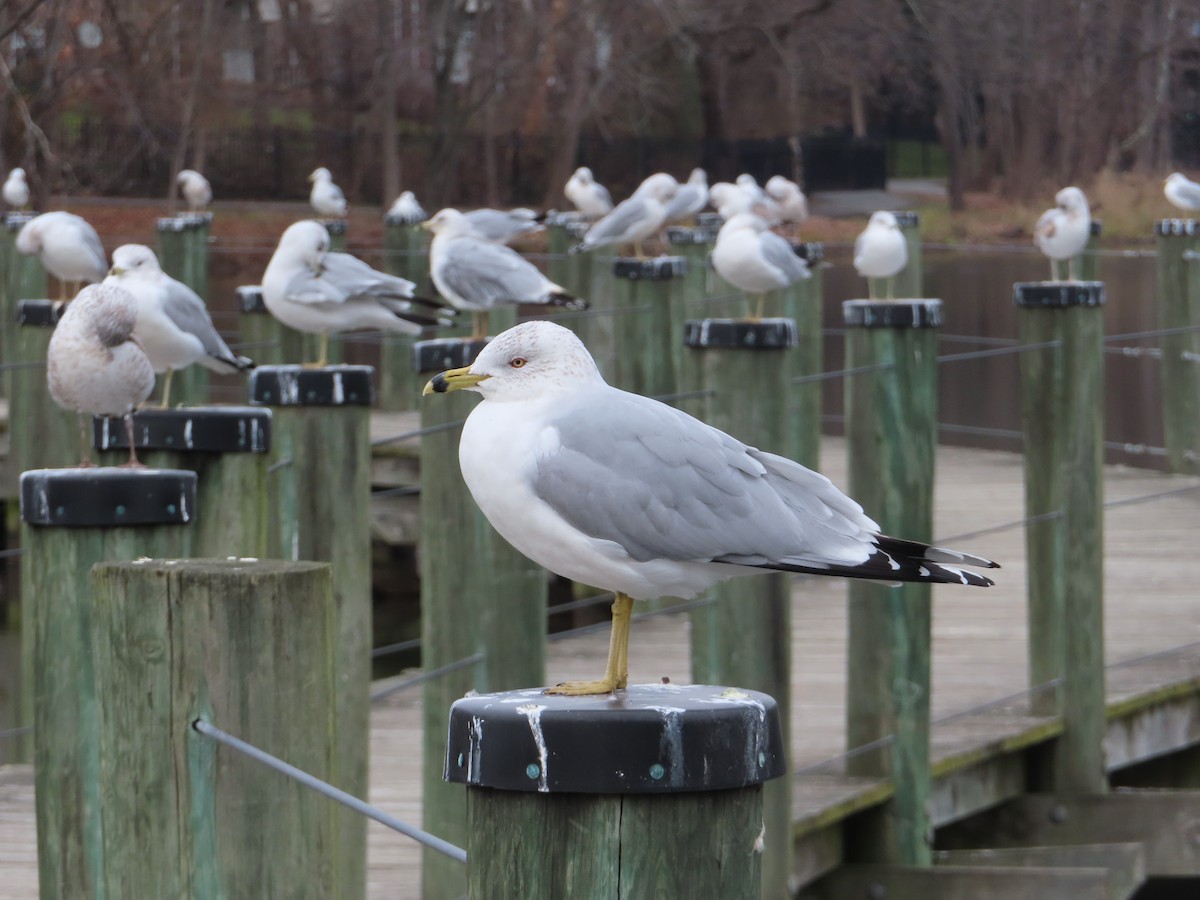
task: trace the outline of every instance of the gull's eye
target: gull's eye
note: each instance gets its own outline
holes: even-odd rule
[[[525,366],[527,362],[526,358],[520,357],[516,357],[509,361],[512,368],[521,368]]]

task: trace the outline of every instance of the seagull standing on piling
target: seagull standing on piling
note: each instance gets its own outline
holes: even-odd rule
[[[609,191],[602,185],[595,181],[591,170],[587,167],[578,167],[564,186],[564,194],[586,217],[597,219],[606,215],[613,210],[613,203]]]
[[[209,181],[198,171],[190,169],[184,169],[177,174],[176,181],[184,198],[188,202],[189,211],[193,213],[203,212],[212,200],[212,190]]]
[[[679,185],[674,195],[666,206],[665,220],[667,224],[691,219],[707,205],[709,196],[706,171],[701,168],[694,168],[686,183]]]
[[[23,168],[18,167],[11,170],[0,192],[5,203],[13,210],[23,210],[29,201],[30,193],[26,178],[26,174]]]
[[[756,319],[763,318],[765,296],[768,292],[785,288],[793,283],[811,277],[806,262],[798,257],[787,240],[769,230],[768,222],[753,213],[740,213],[724,223],[719,232],[711,257],[713,267],[723,279],[746,294],[757,298]]]
[[[311,173],[308,179],[312,184],[310,195],[310,205],[319,215],[336,218],[345,218],[347,211],[347,204],[342,191],[333,181],[330,171],[324,167],[319,167]]]
[[[487,519],[511,545],[551,572],[616,593],[608,666],[601,680],[559,685],[548,692],[575,695],[607,694],[627,686],[628,640],[633,600],[666,597],[689,598],[728,578],[773,570],[874,579],[989,586],[992,580],[960,566],[996,567],[982,557],[879,534],[879,526],[825,477],[791,460],[755,449],[671,406],[608,386],[586,348],[572,332],[550,322],[534,320],[505,331],[488,344],[471,366],[440,373],[426,386],[424,394],[470,389],[484,396],[463,425],[458,455],[465,483]]]
[[[487,314],[496,305],[525,303],[559,306],[574,310],[586,309],[587,303],[550,280],[531,263],[509,247],[481,237],[467,215],[453,209],[444,209],[422,225],[434,234],[430,249],[431,277],[440,294],[456,307],[473,314],[473,340],[487,337]]]
[[[1034,229],[1034,242],[1038,249],[1051,260],[1051,281],[1057,281],[1056,261],[1068,260],[1068,280],[1076,282],[1076,261],[1085,248],[1090,237],[1091,223],[1090,211],[1087,199],[1081,189],[1072,186],[1061,189],[1055,196],[1056,206],[1040,215]]]
[[[86,286],[66,308],[51,337],[47,351],[47,382],[50,395],[59,406],[78,413],[82,443],[82,467],[91,467],[88,416],[122,416],[126,424],[130,454],[128,465],[137,466],[132,416],[133,410],[148,398],[154,386],[155,376],[153,366],[133,332],[138,314],[136,300],[124,289],[111,283]]]
[[[77,293],[82,282],[94,283],[102,281],[107,273],[108,265],[100,239],[94,228],[79,216],[61,211],[43,213],[27,222],[18,233],[15,243],[16,250],[25,255],[37,255],[44,269],[60,281],[60,299],[68,299],[68,285],[71,293]]]
[[[1174,172],[1166,179],[1164,185],[1164,194],[1170,203],[1182,211],[1187,212],[1195,212],[1200,210],[1200,184],[1190,180],[1183,174],[1179,172]]]
[[[633,244],[636,258],[643,260],[642,241],[657,232],[665,222],[666,206],[678,189],[678,182],[671,176],[665,173],[656,173],[643,181],[633,195],[619,204],[607,215],[598,221],[588,230],[580,244],[571,249],[571,254],[609,245]]]
[[[875,279],[887,279],[887,299],[893,299],[894,276],[904,269],[908,262],[907,244],[895,216],[888,211],[877,211],[871,215],[865,230],[856,238],[854,252],[853,264],[857,272],[868,280],[868,294],[870,299],[875,300]]]
[[[454,312],[433,301],[414,296],[415,285],[405,279],[379,272],[349,254],[330,251],[330,238],[327,230],[320,222],[306,220],[292,224],[284,233],[268,264],[262,280],[262,298],[269,312],[285,325],[296,330],[320,335],[319,359],[308,367],[324,367],[328,361],[328,339],[330,334],[363,329],[389,331],[419,335],[423,328],[450,324],[448,317]]]
[[[804,222],[808,217],[809,213],[807,200],[804,194],[796,183],[780,175],[774,175],[765,183],[764,190],[766,194],[777,206],[781,221],[798,225]]]
[[[428,218],[428,215],[418,202],[413,191],[403,191],[396,199],[384,217],[408,224],[415,224],[423,221]]]
[[[197,363],[217,373],[230,374],[253,368],[253,361],[233,353],[214,326],[203,300],[188,286],[163,272],[154,251],[145,245],[128,244],[117,248],[113,254],[113,264],[104,284],[118,286],[128,291],[137,302],[137,320],[134,332],[156,373],[164,373],[161,407],[168,407],[171,381],[175,371]]]

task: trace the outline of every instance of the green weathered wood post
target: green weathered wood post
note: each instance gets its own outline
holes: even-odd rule
[[[207,900],[243,896],[348,897],[334,863],[339,807],[306,787],[210,740],[190,726],[197,720],[207,721],[325,781],[334,778],[336,702],[335,667],[337,632],[329,565],[309,562],[176,559],[101,563],[92,571],[91,640],[97,702],[97,766],[89,775],[88,792],[102,798],[96,811],[105,838],[96,897],[185,897]]]
[[[895,298],[919,298],[923,296],[923,266],[920,227],[920,213],[913,211],[893,211],[894,215],[906,241],[908,258],[904,269],[894,277],[893,291]]]
[[[357,797],[366,798],[368,788],[369,695],[372,622],[370,504],[370,449],[368,426],[373,369],[366,366],[336,366],[311,370],[298,366],[268,366],[255,369],[250,380],[250,402],[272,408],[272,461],[269,482],[274,525],[267,539],[273,558],[331,562],[337,619],[336,679],[336,740],[333,784]],[[366,823],[363,817],[346,809],[338,812],[336,881],[349,897],[363,897],[366,887]]]
[[[612,371],[612,383],[625,390],[652,396],[668,395],[676,392],[681,379],[684,317],[683,306],[687,261],[678,256],[648,259],[620,258],[613,262],[612,276],[615,281],[613,295],[614,361]]]
[[[782,292],[782,315],[796,322],[797,346],[783,358],[787,382],[784,418],[789,433],[781,445],[782,453],[813,469],[818,469],[822,416],[822,380],[818,378],[823,368],[823,276],[821,266],[824,256],[823,243],[805,243],[797,246],[796,251],[809,264],[811,277],[794,283]]]
[[[786,772],[786,752],[774,699],[764,694],[714,686],[633,685],[614,696],[559,698],[534,689],[468,698],[454,704],[444,762],[447,779],[467,786],[468,834],[467,895],[498,900],[569,897],[573,900],[632,900],[646,898],[720,897],[724,900],[758,900],[762,895],[761,850],[773,838],[763,825],[762,783]]]
[[[346,248],[346,238],[348,223],[346,219],[321,219],[320,222],[328,231],[330,238],[330,250],[334,252],[345,252]]]
[[[44,297],[46,293],[45,273],[36,259],[21,256],[15,249],[16,236],[22,227],[34,217],[30,214],[18,213],[7,213],[4,226],[0,231],[0,320],[4,324],[0,329],[0,359],[7,363],[14,359],[16,306],[18,300],[33,297]],[[0,393],[10,397],[7,372],[0,379]],[[22,280],[40,277],[40,285],[27,283],[21,284]]]
[[[161,268],[165,273],[189,286],[203,299],[207,300],[208,280],[208,246],[212,215],[208,213],[189,213],[157,219],[158,252]],[[207,401],[209,386],[209,372],[203,366],[194,365],[173,374],[171,396],[176,404],[198,404]]]
[[[847,368],[883,367],[853,376],[846,385],[845,402],[850,494],[886,533],[918,541],[932,540],[934,461],[937,433],[937,329],[941,323],[940,299],[888,301],[851,300],[843,303]],[[851,579],[849,583],[849,639],[847,655],[847,747],[852,750],[890,736],[894,739],[879,749],[852,756],[847,766],[852,774],[891,778],[895,787],[894,799],[866,822],[875,861],[912,865],[930,865],[930,687],[931,597],[929,584],[908,583],[897,586]]]
[[[101,814],[107,802],[98,779],[99,715],[93,660],[90,570],[101,561],[179,556],[195,502],[196,474],[186,471],[104,468],[31,470],[21,477],[22,546],[27,549],[21,560],[24,603],[23,647],[24,683],[30,686],[24,720],[33,722],[40,896],[46,900],[106,898],[103,874],[107,853]]]
[[[689,369],[700,370],[695,382],[708,390],[698,414],[704,421],[764,451],[785,453],[788,437],[788,355],[796,351],[796,324],[790,319],[739,320],[709,319],[687,321],[685,341]],[[780,572],[736,579],[712,587],[706,594],[714,603],[691,612],[692,680],[699,684],[728,684],[769,694],[780,705],[784,747],[790,746],[788,714],[791,695],[791,577]],[[764,787],[765,846],[762,865],[763,897],[787,897],[792,852],[790,779],[781,779]]]
[[[413,220],[389,214],[385,219],[383,237],[384,247],[383,268],[387,273],[413,281],[419,295],[427,292],[429,281],[429,232],[420,226],[421,219]],[[386,410],[409,410],[417,408],[420,396],[420,386],[412,362],[412,348],[415,341],[412,336],[384,333],[381,338],[379,407]]]
[[[666,231],[672,252],[686,259],[686,293],[688,304],[686,316],[691,318],[724,315],[723,307],[714,308],[702,302],[725,288],[724,282],[717,278],[709,264],[709,257],[715,243],[720,227],[711,225],[700,227],[670,226]]]
[[[447,673],[424,684],[423,816],[425,829],[462,847],[467,841],[466,797],[461,787],[443,782],[443,760],[446,717],[451,704],[470,690],[495,691],[543,684],[545,677],[544,647],[547,574],[512,547],[493,530],[474,502],[461,477],[457,456],[461,424],[478,401],[464,392],[426,398],[421,407],[420,487],[421,519],[419,540],[422,623],[422,667],[429,672],[478,655],[478,662]],[[417,343],[414,363],[423,379],[445,369],[469,365],[485,344],[481,341],[442,339]],[[466,874],[461,865],[432,850],[423,852],[422,895],[429,900],[461,897],[466,891]]]
[[[134,414],[134,438],[139,460],[151,468],[182,469],[198,473],[196,522],[189,530],[186,554],[190,558],[268,557],[269,484],[267,470],[272,414],[268,409],[232,406],[147,409]],[[102,452],[111,451],[117,463],[128,455],[128,436],[121,418],[98,417],[93,420],[93,445]]]
[[[294,365],[315,359],[318,351],[316,341],[313,337],[288,328],[271,315],[263,302],[261,285],[245,285],[237,287],[239,344],[242,352],[254,360],[259,366],[272,365]]]
[[[1089,238],[1084,250],[1080,255],[1077,267],[1080,280],[1085,282],[1100,281],[1100,255],[1099,240],[1102,234],[1102,222],[1094,218],[1090,221]]]
[[[1026,527],[1030,679],[1035,714],[1063,716],[1064,733],[1056,742],[1043,790],[1102,791],[1107,784],[1103,745],[1106,728],[1103,637],[1103,325],[1104,284],[1100,282],[1072,283],[1039,282],[1013,285],[1022,344],[1051,346],[1020,353],[1020,391],[1025,443]],[[1058,688],[1039,687],[1061,678]]]
[[[550,278],[576,296],[589,297],[591,287],[593,254],[589,252],[571,254],[570,249],[577,244],[591,223],[578,213],[561,212],[547,215],[545,222],[548,253],[548,273]]]
[[[1200,318],[1200,222],[1192,219],[1169,219],[1156,222],[1158,305],[1158,325],[1165,333],[1159,339],[1161,354],[1161,384],[1163,419],[1168,466],[1173,473],[1195,473],[1200,470],[1200,329]]]

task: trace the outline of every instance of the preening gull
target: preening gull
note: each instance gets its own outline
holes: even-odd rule
[[[413,282],[374,270],[350,254],[329,252],[330,240],[328,232],[321,223],[308,220],[293,224],[284,232],[262,278],[263,301],[269,312],[287,326],[297,330],[320,335],[320,352],[315,367],[326,366],[328,359],[328,338],[330,334],[360,329],[374,329],[418,335],[423,327],[450,324],[444,316],[453,312],[432,301],[415,297]]]
[[[172,372],[197,363],[217,373],[228,374],[252,368],[254,364],[250,359],[234,354],[215,329],[203,300],[189,287],[163,272],[154,251],[145,245],[127,244],[114,249],[110,273],[103,283],[123,288],[133,296],[137,304],[137,319],[134,334],[140,342],[156,373],[166,373],[162,393],[162,407],[168,407]]]
[[[762,318],[764,297],[767,292],[784,288],[797,281],[809,278],[810,273],[806,262],[798,257],[787,240],[769,230],[768,222],[753,213],[739,213],[724,223],[718,234],[711,258],[714,269],[724,280],[745,293],[757,298],[756,318]]]
[[[194,213],[204,211],[212,200],[212,190],[209,182],[200,172],[190,169],[184,169],[177,174],[176,181],[184,198],[187,202],[190,211]]]
[[[802,224],[809,216],[807,200],[800,188],[796,183],[780,175],[775,175],[768,180],[764,187],[765,194],[776,203],[781,221],[796,224]]]
[[[652,235],[665,223],[666,205],[678,189],[678,184],[673,177],[664,173],[658,173],[647,178],[629,198],[619,204],[608,214],[598,221],[588,230],[580,244],[572,248],[570,252],[574,253],[614,244],[633,244],[636,257],[644,258],[641,243],[644,239]]]
[[[1084,250],[1090,236],[1091,222],[1089,205],[1083,191],[1074,186],[1061,189],[1055,196],[1056,206],[1040,215],[1034,229],[1034,242],[1038,249],[1051,260],[1051,281],[1057,281],[1056,261],[1068,260],[1068,280],[1076,281],[1076,260]]]
[[[772,570],[902,581],[943,582],[987,586],[991,580],[959,566],[996,567],[982,557],[884,536],[861,508],[821,475],[787,459],[751,447],[671,406],[606,385],[586,348],[573,333],[551,322],[526,322],[495,337],[471,366],[440,373],[426,386],[425,393],[473,389],[485,398],[465,420],[458,453],[464,480],[487,519],[514,547],[551,571],[577,581],[616,592],[608,667],[601,681],[560,685],[551,692],[596,695],[627,686],[628,623],[634,598],[691,597],[728,577]]]
[[[422,226],[435,233],[430,249],[431,276],[439,292],[456,307],[473,313],[473,339],[486,337],[488,311],[498,305],[523,303],[561,306],[571,309],[586,309],[587,303],[548,279],[530,262],[508,247],[482,238],[467,215],[453,209],[443,209]]]
[[[541,215],[534,210],[526,208],[519,208],[504,210],[481,208],[463,214],[479,237],[497,243],[508,244],[520,236],[537,232],[543,230]]]
[[[856,237],[853,262],[856,271],[868,280],[868,294],[870,299],[876,299],[875,279],[887,279],[887,298],[891,299],[893,295],[894,278],[907,264],[907,243],[894,214],[886,211],[877,211],[871,215],[865,230]]]
[[[308,180],[312,182],[312,187],[310,193],[310,204],[317,213],[323,216],[339,218],[344,218],[347,213],[347,205],[342,190],[333,182],[330,171],[324,167],[319,167],[310,174]]]
[[[694,168],[685,184],[679,185],[674,195],[666,206],[665,221],[669,223],[688,220],[705,207],[708,202],[708,191],[707,176],[703,168]]]
[[[405,190],[398,196],[386,214],[386,218],[399,220],[401,222],[413,224],[426,220],[428,216],[417,200],[413,191]]]
[[[564,186],[564,194],[575,206],[578,210],[590,218],[599,218],[609,213],[614,207],[609,191],[602,185],[595,181],[591,170],[587,167],[578,167]]]
[[[87,432],[88,417],[93,415],[124,416],[129,437],[130,465],[137,465],[131,412],[149,396],[154,386],[155,374],[150,361],[134,334],[137,306],[135,299],[123,288],[110,284],[86,286],[66,308],[49,341],[47,352],[47,381],[50,394],[57,404],[78,414],[82,441],[82,466],[90,466],[90,443]]]
[[[1184,212],[1194,212],[1200,209],[1200,184],[1190,180],[1183,174],[1179,172],[1174,172],[1165,180],[1164,189],[1164,194],[1170,203]]]
[[[779,224],[780,217],[777,205],[759,189],[756,182],[751,185],[736,184],[727,182],[718,182],[709,188],[709,201],[723,219],[728,220],[738,214],[752,212],[767,221],[769,225]]]
[[[75,293],[82,282],[99,282],[104,279],[108,266],[102,244],[94,228],[79,216],[66,212],[56,211],[42,214],[28,221],[18,233],[15,244],[17,251],[25,255],[36,255],[45,269],[61,282],[61,299],[67,299],[69,284]]]
[[[30,195],[25,172],[23,168],[18,167],[11,170],[0,192],[5,203],[12,209],[21,210],[28,204]]]

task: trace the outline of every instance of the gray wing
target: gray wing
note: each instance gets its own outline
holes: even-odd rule
[[[760,234],[760,244],[764,258],[769,263],[783,272],[790,282],[809,278],[811,274],[805,261],[796,255],[793,248],[785,239],[770,231]]]
[[[538,496],[574,527],[591,536],[621,545],[634,560],[721,561],[732,556],[741,564],[799,558],[855,564],[867,558],[878,526],[824,477],[786,459],[755,450],[677,410],[644,397],[604,388],[603,403],[581,403],[552,423],[557,429],[561,449],[539,461],[533,487]]]
[[[320,276],[313,280],[324,282],[325,289],[341,296],[342,300],[367,296],[382,299],[412,299],[415,286],[413,282],[375,270],[365,263],[350,254],[329,252],[322,259]]]
[[[234,369],[246,368],[250,361],[234,354],[217,331],[202,299],[187,285],[167,276],[159,283],[163,290],[163,311],[179,329],[198,337],[207,356]]]
[[[545,303],[551,285],[538,269],[514,251],[502,245],[470,237],[460,237],[449,242],[438,275],[449,291],[462,298],[466,303],[485,308],[504,302]]]
[[[599,198],[611,208],[613,205],[611,195],[607,188],[600,184],[593,182],[594,191]]]
[[[1190,210],[1200,209],[1200,184],[1188,180],[1179,183],[1175,189],[1178,198],[1182,203],[1184,208]]]
[[[707,201],[707,188],[696,185],[684,183],[679,189],[666,207],[666,220],[670,221],[687,216],[701,209]]]
[[[94,280],[98,282],[103,280],[108,270],[107,258],[100,239],[94,228],[81,218],[79,232],[84,244],[98,275]]]
[[[583,244],[594,245],[618,241],[634,226],[646,216],[645,202],[641,199],[629,198],[621,203],[607,215],[595,223],[585,236]]]
[[[536,213],[530,209],[498,210],[486,208],[470,211],[464,214],[476,232],[488,240],[507,242],[523,234],[539,231],[543,226],[536,220]]]

